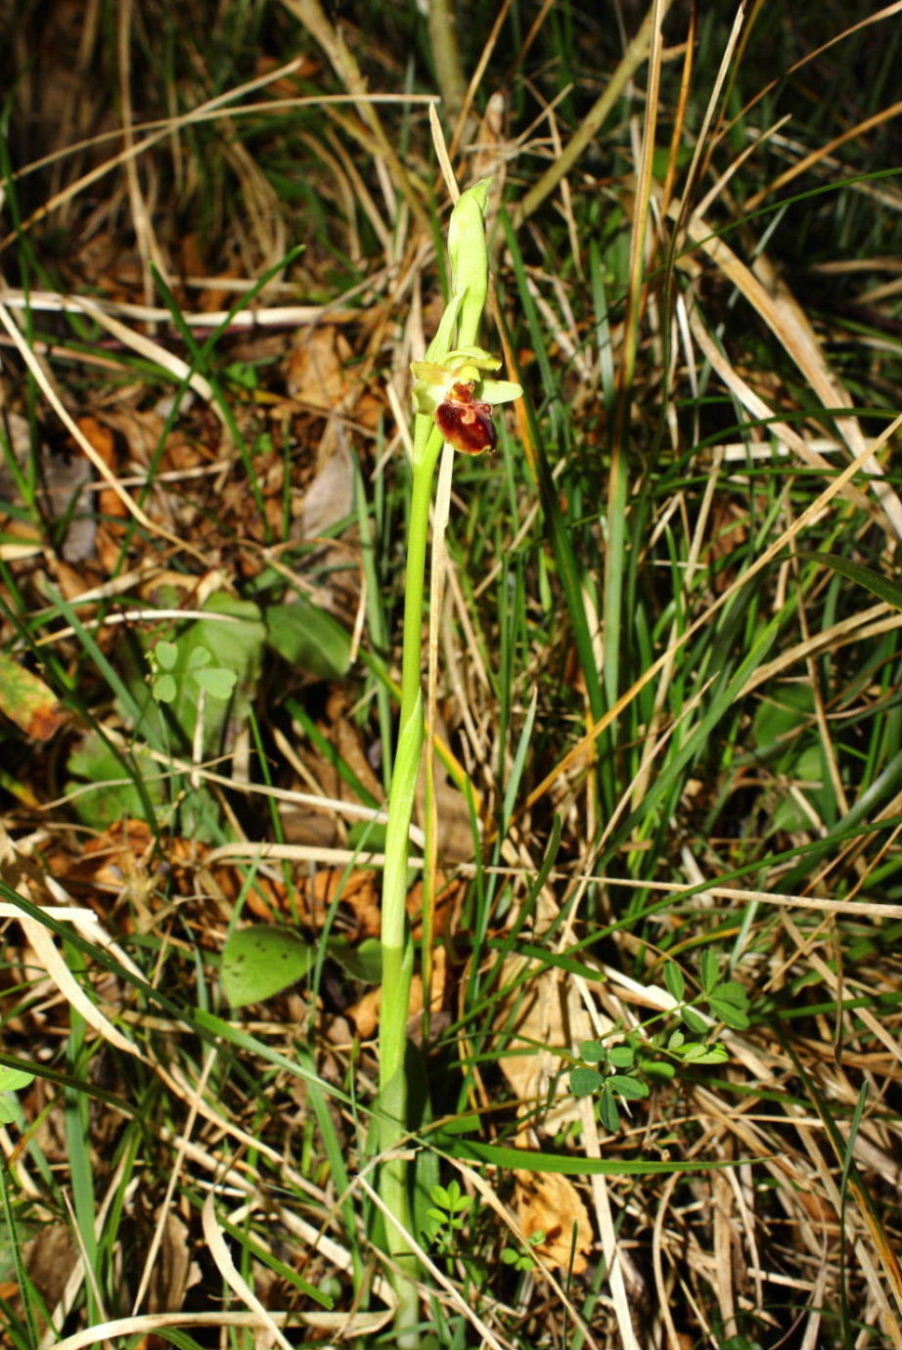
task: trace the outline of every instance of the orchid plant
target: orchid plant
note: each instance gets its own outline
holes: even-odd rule
[[[399,736],[391,783],[386,837],[381,919],[382,987],[378,1148],[383,1157],[379,1189],[387,1218],[388,1245],[398,1270],[396,1328],[399,1346],[415,1345],[418,1302],[415,1286],[416,1262],[410,1249],[411,1213],[407,1164],[398,1152],[409,1130],[405,1048],[414,952],[406,921],[410,824],[425,740],[422,659],[425,572],[433,478],[443,444],[470,455],[495,448],[494,407],[521,396],[521,385],[492,377],[502,362],[475,344],[488,291],[488,258],[485,235],[485,212],[490,180],[481,181],[460,195],[449,223],[448,250],[451,268],[451,293],[438,329],[422,361],[412,362],[414,421],[411,501],[408,530]]]

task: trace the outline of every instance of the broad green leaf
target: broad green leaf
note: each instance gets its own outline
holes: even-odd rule
[[[674,1079],[677,1071],[674,1065],[666,1061],[640,1059],[638,1067],[646,1075],[667,1080]]]
[[[448,1190],[440,1183],[435,1185],[431,1188],[430,1195],[435,1205],[439,1206],[441,1210],[448,1211],[454,1208]],[[434,1215],[437,1211],[433,1209],[428,1211],[430,1215]]]
[[[580,1055],[582,1059],[591,1064],[598,1064],[605,1056],[605,1048],[599,1041],[583,1041],[580,1046]]]
[[[709,1001],[712,1013],[732,1029],[739,1030],[746,1030],[750,1025],[750,1020],[743,1005],[737,1004],[733,999],[718,997],[719,990],[715,990],[709,997]]]
[[[264,1000],[280,992],[303,977],[312,966],[316,956],[316,948],[294,930],[266,925],[257,925],[233,932],[223,951],[221,972],[223,989],[230,1004],[235,1007]]]
[[[82,779],[95,786],[87,792],[83,782],[67,781],[67,792],[74,793],[73,806],[80,819],[88,825],[102,830],[125,817],[147,820],[147,801],[151,809],[162,806],[168,797],[168,789],[159,765],[137,746],[127,759],[123,753],[119,755],[95,732],[89,732],[69,757],[68,770],[75,780]],[[140,778],[144,795],[136,784],[135,777]],[[129,759],[134,766],[129,773]]]
[[[306,674],[319,679],[339,678],[348,672],[351,662],[351,638],[344,628],[328,613],[302,598],[287,604],[269,607],[265,613],[268,642],[288,663]]]
[[[0,1065],[0,1091],[17,1091],[28,1086],[34,1081],[35,1074],[5,1065]]]
[[[728,980],[716,985],[712,992],[712,997],[716,997],[720,1001],[727,1001],[741,1008],[748,1007],[748,993],[746,989],[738,980]]]
[[[797,754],[798,733],[807,721],[813,723],[815,707],[813,690],[809,684],[785,684],[776,688],[762,700],[756,711],[752,727],[752,741],[758,756],[775,759],[782,766],[791,763]]]
[[[0,1091],[0,1125],[6,1125],[14,1123],[16,1121],[19,1111],[17,1100],[14,1096],[8,1096]]]
[[[247,717],[254,688],[259,677],[265,630],[259,610],[253,603],[238,600],[225,592],[214,592],[203,606],[209,617],[189,621],[172,629],[174,639],[166,644],[177,652],[173,663],[163,672],[175,681],[175,696],[168,698],[173,688],[164,682],[161,695],[143,686],[144,700],[135,729],[138,735],[162,752],[172,752],[172,737],[156,700],[167,702],[189,745],[193,743],[198,717],[198,706],[202,687],[206,695],[203,719],[203,754],[214,754],[223,748],[227,719],[229,727],[239,726]],[[152,665],[159,666],[158,655],[163,646],[165,664],[172,654],[160,641],[147,654]],[[132,687],[132,698],[140,705],[142,701],[140,688]]]

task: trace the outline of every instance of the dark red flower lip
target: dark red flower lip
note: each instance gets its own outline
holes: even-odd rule
[[[448,396],[435,410],[435,421],[445,440],[460,452],[475,455],[493,451],[498,443],[490,404],[477,400],[474,395],[474,384],[470,382],[455,383]]]

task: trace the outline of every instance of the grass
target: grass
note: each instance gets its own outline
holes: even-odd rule
[[[405,1065],[409,1110],[405,1148],[418,1344],[427,1347],[886,1347],[900,1342],[896,1133],[899,1103],[899,560],[897,254],[891,18],[853,7],[752,6],[740,25],[710,7],[629,10],[624,30],[589,6],[513,4],[491,18],[357,4],[334,17],[305,0],[218,10],[191,0],[179,9],[110,7],[77,32],[65,6],[27,7],[6,56],[2,437],[6,470],[0,477],[2,1046],[0,1345],[93,1345],[396,1345],[397,1243],[379,1179],[378,938],[381,865],[398,718],[409,490],[410,362],[421,358],[441,313],[448,203],[426,115],[436,93],[457,180],[495,175],[488,215],[495,290],[483,336],[527,392],[499,425],[497,455],[455,458],[440,604],[429,614],[435,802],[418,792],[406,902],[416,959]],[[228,1003],[223,992],[236,933],[253,944],[255,924],[297,933],[304,975],[263,1003]],[[461,49],[432,59],[450,21]],[[504,94],[505,124],[486,105]]]

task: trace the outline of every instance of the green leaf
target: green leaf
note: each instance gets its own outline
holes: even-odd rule
[[[591,1096],[601,1085],[605,1081],[602,1074],[594,1068],[580,1066],[571,1070],[570,1081],[571,1090],[576,1098]]]
[[[162,673],[152,682],[152,690],[153,696],[159,703],[170,703],[175,700],[177,692],[177,684],[175,679],[170,673]]]
[[[702,984],[706,993],[710,993],[718,981],[720,964],[719,955],[710,948],[706,948],[701,955],[700,969]]]
[[[598,1041],[583,1041],[580,1046],[580,1055],[583,1060],[590,1064],[600,1063],[605,1057],[606,1053],[605,1047]]]
[[[226,592],[213,592],[204,605],[205,617],[180,625],[177,640],[169,644],[177,653],[171,668],[166,671],[176,681],[173,699],[165,699],[189,744],[193,742],[198,720],[198,705],[202,689],[210,696],[205,704],[203,722],[203,753],[213,753],[221,749],[227,726],[238,726],[247,718],[255,685],[259,677],[265,632],[259,609],[251,602],[237,600]],[[135,731],[159,750],[171,750],[172,746],[161,718],[158,703],[148,697],[147,705],[137,720]],[[151,663],[162,645],[159,641],[149,652]],[[164,685],[163,692],[168,695],[172,687]],[[164,660],[169,661],[172,652],[167,651]],[[227,674],[214,675],[216,670]]]
[[[640,1059],[638,1068],[645,1074],[649,1076],[669,1080],[673,1079],[676,1075],[676,1070],[675,1066],[666,1061],[654,1060]]]
[[[148,820],[147,801],[151,808],[162,806],[169,790],[162,780],[160,766],[138,746],[129,755],[119,754],[104,741],[97,732],[89,732],[69,757],[69,773],[94,785],[94,790],[86,791],[83,784],[71,779],[67,782],[67,792],[78,792],[73,801],[74,809],[84,823],[101,830],[126,817]],[[143,796],[134,779],[140,779],[144,792]]]
[[[346,674],[351,665],[351,638],[344,628],[327,612],[314,606],[306,599],[302,598],[288,604],[269,607],[265,612],[268,642],[285,660],[305,673],[318,679],[338,678]]]
[[[779,766],[788,767],[794,763],[797,753],[797,739],[799,731],[808,721],[813,724],[815,708],[814,692],[809,684],[785,684],[778,687],[763,698],[756,711],[752,727],[752,741],[757,755],[763,758],[774,759]]]
[[[721,999],[712,994],[709,1001],[713,1013],[730,1028],[736,1030],[746,1030],[750,1025],[750,1020],[744,1009],[731,1000]]]
[[[605,1128],[611,1133],[618,1133],[621,1127],[621,1119],[615,1098],[609,1091],[605,1090],[600,1097],[600,1115]]]
[[[837,555],[816,552],[800,556],[819,562],[865,589],[878,598],[896,609],[902,608],[902,594],[897,583],[870,569]]]
[[[648,1085],[631,1075],[621,1075],[617,1074],[605,1079],[606,1088],[617,1093],[626,1100],[641,1100],[647,1098],[651,1092]]]
[[[607,1060],[612,1067],[619,1068],[628,1068],[632,1066],[635,1060],[635,1053],[633,1048],[628,1045],[618,1045],[610,1048],[607,1054]]]
[[[682,1053],[683,1061],[688,1064],[709,1064],[722,1063],[728,1060],[729,1054],[725,1047],[719,1044],[708,1045],[702,1042],[695,1042],[686,1046]]]
[[[332,938],[327,941],[327,954],[345,969],[352,978],[368,984],[378,984],[381,979],[382,962],[380,941],[375,938],[365,939],[354,948],[346,938]]]
[[[584,1150],[572,1155],[484,1143],[475,1138],[460,1138],[452,1131],[440,1127],[429,1137],[450,1156],[495,1167],[574,1176],[603,1175],[661,1175],[679,1173],[703,1172],[750,1163],[750,1158],[739,1157],[727,1160],[686,1160],[682,1158],[670,1161],[613,1157],[587,1159]]]
[[[669,960],[665,963],[663,972],[665,985],[673,998],[678,1002],[682,1002],[685,995],[685,979],[679,965],[674,960]]]
[[[712,991],[712,997],[731,1003],[741,1008],[746,1008],[748,1004],[748,990],[737,980],[728,980],[716,985]]]
[[[501,1260],[503,1264],[510,1266],[515,1266],[519,1269],[525,1269],[524,1262],[528,1262],[529,1268],[534,1265],[530,1257],[524,1254],[522,1255],[515,1250],[509,1247],[505,1247],[501,1253]]]
[[[232,670],[216,667],[218,668],[196,670],[194,674],[195,681],[213,698],[224,701],[230,698],[237,682],[237,674]]]
[[[187,664],[187,670],[193,673],[208,665],[212,659],[210,651],[206,647],[198,646],[191,651]]]
[[[447,1188],[439,1186],[433,1188],[432,1194],[434,1198],[438,1199],[436,1192],[440,1191],[444,1194],[442,1199],[438,1201],[449,1214],[461,1214],[469,1210],[473,1202],[473,1198],[463,1193],[459,1184],[456,1180],[452,1180]]]
[[[159,670],[170,671],[174,668],[178,655],[178,648],[176,644],[162,639],[152,649],[151,655]]]
[[[682,1019],[686,1026],[695,1034],[706,1034],[709,1029],[708,1024],[704,1017],[694,1009],[690,1007],[683,1007],[680,1013]]]
[[[0,1093],[0,1125],[5,1125],[15,1123],[19,1110],[15,1097],[7,1097]]]
[[[230,1004],[235,1007],[264,1000],[280,992],[303,977],[312,966],[316,955],[316,948],[293,930],[265,925],[256,925],[235,931],[229,938],[223,951],[221,976],[223,989]]]
[[[17,1091],[28,1086],[34,1081],[35,1074],[5,1065],[0,1065],[0,1091]]]
[[[30,1085],[34,1080],[34,1074],[0,1064],[0,1125],[12,1124],[19,1118],[20,1107],[16,1098],[2,1095],[7,1093],[11,1094]]]
[[[450,1194],[446,1187],[439,1183],[431,1187],[430,1192],[430,1196],[436,1206],[439,1206],[441,1211],[450,1211],[453,1207]],[[432,1209],[427,1212],[432,1215],[440,1214],[440,1211]]]
[[[709,995],[708,1001],[713,1013],[732,1029],[744,1030],[751,1024],[747,1014],[748,1002],[748,993],[744,986],[735,980],[728,980],[715,986]]]

